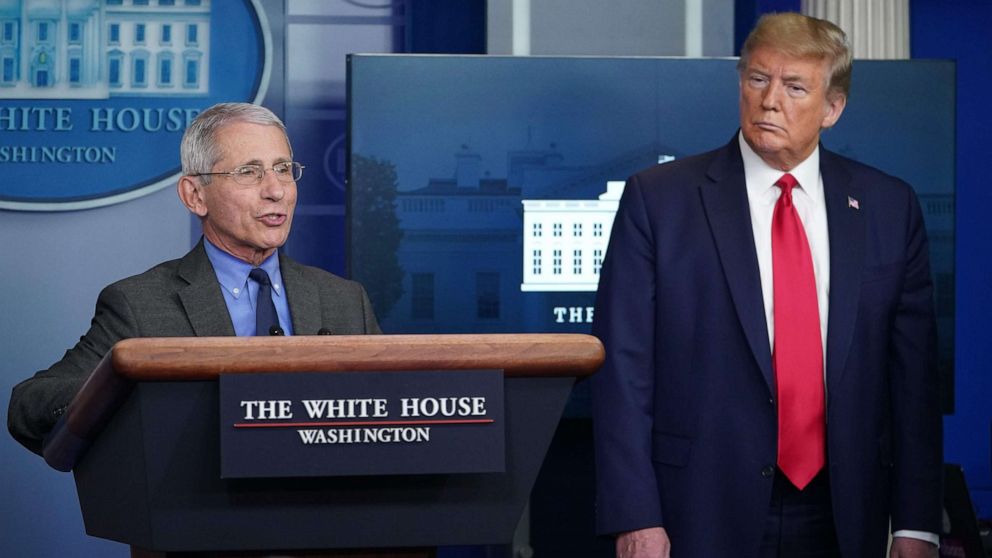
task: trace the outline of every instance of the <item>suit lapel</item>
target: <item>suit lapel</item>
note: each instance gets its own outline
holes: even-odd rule
[[[188,283],[186,287],[179,289],[178,294],[196,336],[233,336],[235,333],[231,319],[212,266],[207,256],[201,239],[197,246],[181,259],[177,273],[179,277]]]
[[[724,149],[720,150],[707,172],[708,181],[700,188],[702,200],[721,263],[737,314],[749,345],[770,390],[774,387],[770,352],[760,278],[753,238],[743,165],[736,136]]]
[[[855,209],[849,200],[864,200],[864,187],[851,181],[851,175],[843,166],[837,156],[821,147],[820,169],[823,180],[827,213],[830,256],[830,283],[826,365],[828,393],[831,386],[840,381],[850,349],[859,300],[865,244],[865,226],[863,213],[870,208]]]
[[[299,264],[281,254],[280,255],[280,270],[285,286],[286,294],[293,325],[294,335],[315,335],[322,326],[321,317],[321,306],[318,302],[320,298],[316,286],[311,282],[305,281],[302,275]]]

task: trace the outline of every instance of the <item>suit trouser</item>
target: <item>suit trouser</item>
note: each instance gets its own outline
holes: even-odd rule
[[[759,558],[839,558],[840,554],[833,518],[828,475],[824,469],[801,492],[780,472],[775,473],[772,500],[770,504]]]

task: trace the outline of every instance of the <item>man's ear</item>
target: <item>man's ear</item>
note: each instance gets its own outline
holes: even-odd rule
[[[842,93],[827,93],[824,117],[821,123],[821,129],[830,129],[839,119],[846,106],[846,96]]]
[[[182,176],[177,185],[177,191],[180,199],[190,212],[202,218],[208,214],[207,205],[203,196],[203,190],[197,178],[188,176]]]

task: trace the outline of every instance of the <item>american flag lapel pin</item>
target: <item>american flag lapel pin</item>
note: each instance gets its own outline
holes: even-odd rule
[[[858,200],[852,197],[848,196],[847,200],[848,202],[848,207],[856,210],[860,210],[860,205]]]

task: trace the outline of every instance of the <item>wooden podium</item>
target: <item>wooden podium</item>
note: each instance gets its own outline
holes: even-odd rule
[[[119,342],[97,367],[45,444],[43,456],[56,470],[73,470],[87,534],[132,545],[132,556],[278,556],[427,557],[442,545],[509,544],[575,380],[592,374],[603,363],[603,345],[592,336],[568,334],[513,334],[509,335],[423,335],[166,338],[131,339]],[[242,479],[220,478],[218,384],[220,374],[445,370],[503,369],[506,454],[505,473]]]

